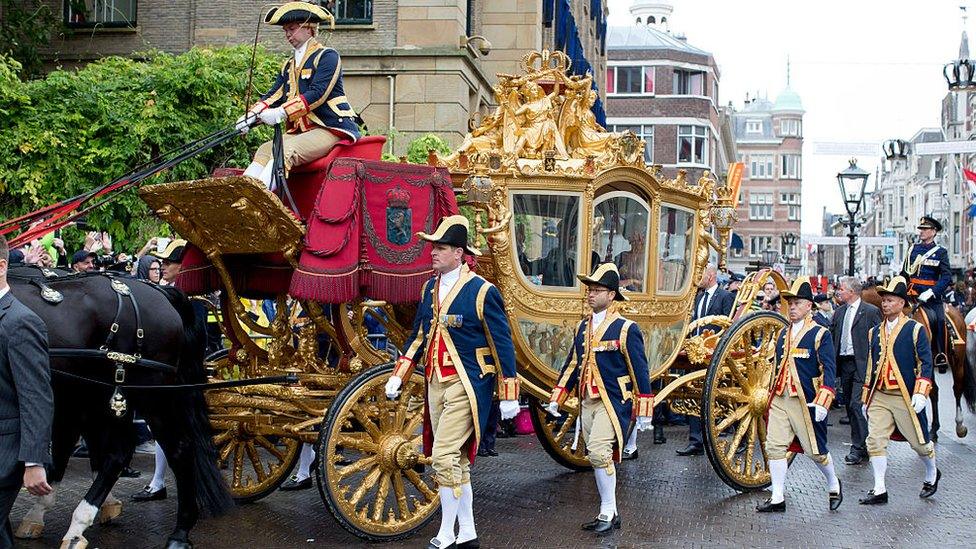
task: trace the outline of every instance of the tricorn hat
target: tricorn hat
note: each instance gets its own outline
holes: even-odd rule
[[[269,24],[282,26],[288,23],[315,24],[327,22],[334,25],[334,18],[327,10],[313,3],[301,1],[292,1],[277,7],[273,7],[265,14],[264,22]]]
[[[830,300],[829,296],[824,293],[819,293],[814,296],[813,302],[817,303],[821,303],[826,302]]]
[[[468,237],[469,223],[466,217],[462,215],[452,215],[442,219],[436,230],[433,234],[429,234],[422,232],[416,232],[417,236],[422,239],[433,243],[446,244],[451,246],[463,248],[466,253],[475,256],[483,255],[476,249],[468,246]]]
[[[186,240],[180,239],[176,239],[171,241],[165,249],[161,252],[155,251],[150,254],[161,259],[162,260],[174,263],[178,263],[182,262],[183,257],[187,242]]]
[[[877,293],[882,296],[886,294],[897,296],[907,301],[908,299],[908,286],[904,277],[900,276],[894,276],[886,285],[878,286],[877,289]]]
[[[629,300],[621,292],[619,287],[620,277],[618,269],[614,263],[607,262],[598,265],[592,274],[588,276],[582,274],[576,275],[584,284],[601,286],[615,292],[615,301],[625,301]]]
[[[804,299],[813,302],[814,298],[811,285],[808,277],[798,277],[794,282],[790,289],[781,293],[782,297],[786,299]]]
[[[939,221],[933,217],[929,216],[922,216],[916,229],[933,229],[937,231],[937,232],[942,231],[943,227]]]

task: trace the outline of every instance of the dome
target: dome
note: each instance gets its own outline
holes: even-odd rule
[[[802,105],[802,102],[799,95],[789,87],[787,87],[778,95],[773,106],[772,111],[777,112],[777,111],[804,112]]]

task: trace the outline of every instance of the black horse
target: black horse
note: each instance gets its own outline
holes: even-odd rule
[[[110,274],[80,274],[64,276],[26,266],[7,273],[12,293],[47,323],[55,401],[55,417],[52,437],[54,465],[50,476],[53,481],[61,480],[78,437],[84,434],[97,476],[74,514],[61,546],[76,549],[88,546],[82,532],[90,526],[135,448],[132,415],[135,410],[145,419],[163,450],[176,479],[178,494],[177,524],[165,547],[190,548],[189,533],[202,511],[210,515],[221,515],[234,505],[220,473],[203,395],[199,390],[166,389],[171,386],[204,382],[205,319],[198,318],[188,298],[178,290]],[[45,508],[54,502],[41,500],[27,516],[38,528],[18,528],[39,536]]]

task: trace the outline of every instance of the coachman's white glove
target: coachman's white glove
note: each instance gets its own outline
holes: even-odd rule
[[[259,114],[261,121],[265,124],[271,126],[278,124],[286,118],[286,114],[283,107],[272,108],[266,109]]]
[[[911,401],[912,406],[915,412],[919,413],[926,408],[926,397],[921,394],[913,394]]]
[[[821,422],[826,419],[828,414],[828,410],[824,407],[817,404],[811,403],[807,406],[814,409],[815,417],[815,422]]]
[[[502,420],[505,420],[513,418],[520,412],[521,408],[517,400],[502,400],[499,404],[500,416]]]
[[[926,302],[926,303],[934,297],[934,293],[931,289],[927,289],[918,296],[919,301]]]
[[[394,399],[398,397],[400,393],[402,382],[401,378],[397,376],[391,376],[387,382],[385,386],[385,390],[386,396],[390,399]]]
[[[254,111],[249,111],[238,119],[235,124],[235,130],[245,135],[249,131],[250,127],[256,124],[260,118]]]
[[[636,418],[636,428],[638,432],[643,431],[649,430],[653,430],[652,417],[645,416],[641,416]]]
[[[549,402],[545,409],[548,414],[555,417],[560,417],[561,415],[559,411],[559,404],[556,402]]]

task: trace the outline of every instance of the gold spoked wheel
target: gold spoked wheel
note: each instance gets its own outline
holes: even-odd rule
[[[391,363],[372,368],[356,378],[340,392],[327,413],[318,444],[319,461],[317,480],[320,493],[329,510],[343,527],[358,536],[372,541],[393,540],[404,538],[421,528],[432,518],[439,507],[437,489],[422,451],[424,407],[424,383],[422,375],[414,375],[405,382],[398,400],[389,400],[385,394],[385,386],[393,367]]]
[[[215,434],[214,441],[219,457],[219,463],[232,496],[239,503],[250,503],[263,498],[272,493],[281,485],[291,472],[298,460],[301,444],[297,439],[277,436],[262,433],[261,424],[253,420],[256,409],[210,405],[211,424]],[[207,366],[220,376],[228,372],[229,365],[226,349],[207,357]],[[207,393],[212,401],[217,392]]]
[[[723,334],[716,348],[710,363],[703,390],[702,417],[706,453],[715,471],[726,484],[739,491],[750,491],[765,488],[770,480],[763,443],[766,435],[765,414],[771,387],[776,335],[786,324],[786,320],[777,313],[765,311],[751,314],[736,321]]]
[[[555,418],[542,409],[543,404],[537,399],[530,397],[529,402],[533,426],[537,437],[545,450],[557,463],[574,471],[585,471],[591,468],[590,461],[586,458],[585,443],[581,436],[577,436],[576,432],[577,428],[578,408],[571,409],[565,408],[560,410],[562,417]]]

